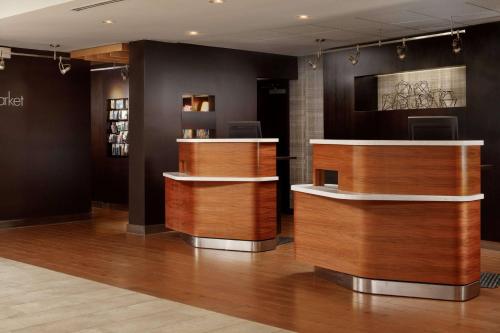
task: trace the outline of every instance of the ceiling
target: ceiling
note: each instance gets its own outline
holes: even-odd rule
[[[294,0],[227,0],[221,5],[209,4],[207,0],[125,0],[77,12],[73,8],[94,4],[104,0],[2,0],[2,11],[0,15],[0,45],[48,50],[51,43],[61,44],[62,50],[68,51],[108,44],[145,39],[173,42],[179,42],[291,55],[305,55],[313,53],[316,49],[315,38],[326,38],[325,47],[336,47],[450,29],[450,16],[458,27],[500,20],[500,0]],[[311,16],[309,20],[298,20],[299,13]],[[187,32],[194,30],[200,35],[190,37]],[[107,19],[113,20],[114,24],[102,24]]]

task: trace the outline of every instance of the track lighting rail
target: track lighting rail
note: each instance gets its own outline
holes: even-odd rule
[[[332,48],[324,49],[322,54],[329,53],[345,51],[359,48],[366,48],[375,46],[379,46],[395,44],[406,42],[426,39],[447,36],[453,36],[457,34],[465,34],[466,32],[465,28],[460,30],[457,30],[425,35],[415,36],[383,41],[379,41],[370,43],[355,45],[344,47]]]
[[[128,68],[128,66],[124,65],[122,66],[117,66],[103,67],[99,67],[90,69],[91,72],[103,71],[114,70],[120,70]]]
[[[53,60],[53,56],[49,55],[44,55],[27,53],[11,52],[11,55],[14,56],[20,56],[38,58],[42,58],[49,59]],[[62,57],[63,60],[72,60],[68,57]]]

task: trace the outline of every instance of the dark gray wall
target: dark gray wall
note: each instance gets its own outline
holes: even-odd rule
[[[7,62],[6,70],[0,72],[0,96],[5,96],[10,91],[12,95],[24,95],[24,108],[0,107],[0,169],[1,173],[0,190],[0,226],[2,220],[35,219],[49,216],[68,215],[88,213],[90,209],[90,78],[88,62],[72,61],[72,70],[64,76],[59,73],[57,63],[50,59],[31,58],[15,56]]]
[[[266,54],[184,44],[175,44],[147,41],[131,42],[130,96],[131,100],[130,146],[130,225],[155,225],[164,223],[164,206],[163,171],[178,171],[178,153],[176,139],[180,136],[181,124],[182,93],[204,93],[215,95],[216,100],[217,132],[218,136],[224,136],[226,132],[225,123],[232,120],[257,120],[257,78],[297,79],[297,59],[293,57]]]
[[[129,98],[129,81],[122,79],[120,70],[108,70],[106,71],[96,71],[91,73],[91,141],[92,163],[92,200],[105,203],[110,203],[124,205],[128,205],[128,158],[115,158],[108,156],[108,120],[107,99],[120,98]]]

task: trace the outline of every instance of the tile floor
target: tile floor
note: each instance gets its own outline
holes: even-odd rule
[[[242,333],[251,332],[267,333],[276,332],[289,332],[281,329],[171,301],[79,278],[6,259],[0,258],[0,332],[15,332],[58,333],[69,332],[92,333],[117,332],[121,333],[170,332],[187,332],[191,333],[220,332]]]

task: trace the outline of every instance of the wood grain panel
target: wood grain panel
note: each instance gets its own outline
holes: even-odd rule
[[[276,202],[276,182],[249,182],[245,183],[211,182],[181,182],[166,178],[165,188],[166,218],[166,226],[171,229],[192,235],[201,237],[246,240],[265,240],[275,238],[277,225]]]
[[[106,63],[123,64],[129,64],[129,45],[126,43],[119,43],[115,44],[107,45],[102,46],[78,50],[72,51],[70,55],[72,59],[79,59],[89,61]]]
[[[469,147],[423,146],[362,146],[320,145],[314,144],[313,149],[313,175],[315,185],[321,185],[323,182],[320,170],[337,170],[339,174],[339,190],[363,193],[399,194],[446,195],[470,195],[480,193],[480,146]]]
[[[297,260],[310,264],[361,277],[377,279],[456,285],[463,285],[479,280],[480,274],[480,201],[460,203],[442,202],[400,202],[335,200],[296,192],[294,204],[295,250]]]
[[[194,176],[211,176],[234,177],[265,177],[276,176],[276,143],[271,143],[179,143],[179,171]]]

